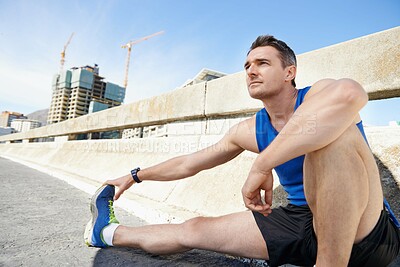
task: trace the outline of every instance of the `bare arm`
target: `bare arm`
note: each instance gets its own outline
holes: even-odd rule
[[[232,127],[226,135],[218,142],[211,146],[191,154],[176,157],[148,168],[145,168],[138,172],[138,178],[142,181],[150,180],[157,181],[169,181],[183,179],[194,175],[203,170],[209,169],[227,162],[231,160],[241,153],[248,146],[249,135],[252,136],[249,130],[254,128],[248,124],[252,124],[254,119],[249,119],[238,124]],[[134,184],[131,174],[126,175],[114,180],[109,180],[104,183],[119,187],[119,191],[115,194],[115,199],[118,199],[120,195]]]
[[[366,93],[360,85],[354,81],[346,79],[340,80],[322,80],[313,85],[306,97],[304,103],[299,107],[274,141],[256,158],[242,191],[245,203],[248,208],[267,213],[269,213],[269,207],[272,203],[272,188],[267,188],[271,183],[266,184],[266,180],[272,179],[270,173],[273,168],[291,159],[319,149],[329,144],[335,140],[353,123],[359,119],[358,112],[368,102],[368,97]],[[249,200],[259,194],[260,189],[266,190],[271,190],[266,196],[267,205],[261,205]],[[265,185],[263,189],[261,185]]]
[[[229,161],[241,153],[243,149],[235,143],[232,135],[228,133],[217,143],[211,146],[191,154],[176,157],[151,167],[142,170],[138,173],[138,177],[143,181],[147,180],[162,181],[178,180],[192,176],[203,170],[209,169]]]

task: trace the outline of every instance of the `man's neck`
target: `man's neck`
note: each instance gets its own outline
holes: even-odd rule
[[[271,122],[274,127],[277,131],[280,131],[292,116],[294,112],[294,107],[296,102],[297,96],[297,89],[293,87],[288,88],[284,88],[278,95],[272,96],[267,99],[263,101],[264,106],[268,113]]]

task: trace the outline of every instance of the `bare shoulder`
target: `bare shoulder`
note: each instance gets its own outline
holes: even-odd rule
[[[258,153],[258,149],[256,139],[256,133],[255,129],[256,121],[256,117],[255,115],[250,118],[244,120],[233,126],[228,132],[226,136],[230,139],[230,141],[234,143],[244,149],[247,150]]]

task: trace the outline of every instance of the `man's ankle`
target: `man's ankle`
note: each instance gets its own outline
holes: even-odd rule
[[[108,225],[102,230],[102,234],[104,242],[109,246],[113,246],[113,239],[115,231],[115,230],[121,225],[116,223],[112,223]]]

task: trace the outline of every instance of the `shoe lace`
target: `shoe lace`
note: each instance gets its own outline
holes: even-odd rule
[[[109,211],[109,215],[110,221],[108,222],[113,223],[118,223],[118,221],[115,216],[114,211],[113,202],[112,200],[108,200],[109,204],[108,203]]]

